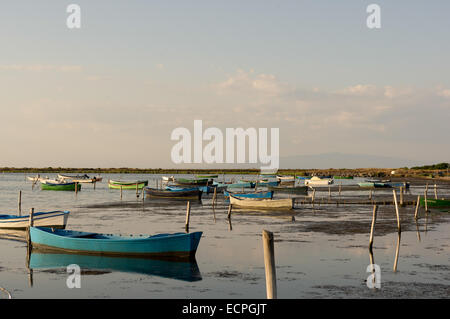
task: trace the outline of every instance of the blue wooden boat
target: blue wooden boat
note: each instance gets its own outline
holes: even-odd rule
[[[277,186],[281,183],[278,181],[260,181],[256,184],[259,185],[257,186],[266,187],[270,186],[275,187]]]
[[[68,218],[70,211],[52,211],[50,212],[37,212],[33,214],[33,222],[35,226],[40,226],[60,228],[65,228]],[[29,215],[22,216],[12,215],[0,215],[0,228],[7,229],[26,229],[29,225]]]
[[[311,179],[311,176],[296,176],[297,179],[303,180],[307,180]]]
[[[234,192],[230,192],[225,190],[224,192],[224,196],[227,197],[231,196],[229,195],[231,194],[236,197],[243,198],[259,198],[272,199],[273,197],[273,191],[258,192],[238,193]]]
[[[186,187],[174,185],[169,185],[164,189],[172,191],[186,191],[199,190],[207,194],[214,193],[214,188],[215,190],[216,186],[202,186]]]
[[[401,187],[408,188],[410,187],[410,183],[408,182],[389,182],[391,183],[387,183],[391,186],[389,187],[397,188]]]
[[[174,279],[191,282],[202,280],[202,278],[197,263],[195,259],[183,261],[167,259],[116,257],[74,254],[46,253],[37,250],[33,250],[30,255],[29,264],[30,269],[66,269],[67,265],[75,264],[84,270],[113,271],[131,273],[135,273]]]
[[[30,234],[31,242],[33,247],[50,250],[64,251],[66,253],[75,253],[101,255],[124,256],[171,257],[190,258],[194,257],[202,234],[202,232],[165,234],[160,234],[152,236],[145,235],[133,236],[126,236],[85,232],[70,230],[64,230],[41,227],[30,227]]]

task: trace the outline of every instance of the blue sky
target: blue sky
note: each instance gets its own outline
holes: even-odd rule
[[[449,160],[450,65],[448,58],[450,51],[450,3],[446,1],[202,1],[39,1],[39,5],[24,1],[2,3],[0,13],[0,37],[2,41],[0,57],[0,99],[3,116],[0,141],[3,151],[0,166],[101,166],[169,167],[170,162],[170,131],[179,126],[192,128],[194,119],[202,119],[205,125],[219,127],[280,127],[280,156],[303,155],[337,151],[354,154],[385,154],[396,157],[435,162]],[[66,26],[66,7],[73,2],[81,6],[81,30],[69,30]],[[371,30],[366,27],[366,6],[375,2],[381,6],[381,29]]]

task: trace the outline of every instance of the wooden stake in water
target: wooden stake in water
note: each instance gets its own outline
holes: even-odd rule
[[[438,199],[437,192],[437,186],[438,185],[434,184],[434,189],[435,199],[437,200]]]
[[[231,217],[232,208],[232,204],[230,204],[228,209],[227,218],[230,219]]]
[[[123,193],[123,188],[124,187],[120,186],[120,198],[122,201]]]
[[[403,195],[403,187],[400,187],[400,206],[404,207],[402,206],[404,206]]]
[[[427,198],[427,192],[425,189],[424,195],[425,209],[425,213],[428,213]]]
[[[418,195],[416,205],[414,218],[415,218],[416,221],[418,218],[418,213],[420,202],[420,195]]]
[[[30,252],[32,246],[30,232],[30,228],[33,227],[34,223],[34,208],[32,208],[30,209],[29,220],[29,224],[27,228],[27,248]]]
[[[78,192],[78,182],[75,182],[75,194],[79,193]]]
[[[273,233],[265,230],[263,230],[262,234],[263,240],[264,258],[266,281],[266,289],[267,299],[277,299],[277,293],[276,272],[274,250],[274,242]]]
[[[190,201],[187,202],[186,216],[185,229],[187,233],[189,232],[189,228],[190,212]]]
[[[214,187],[214,191],[213,195],[212,206],[214,207],[215,205],[217,193],[217,187]]]
[[[373,242],[374,231],[374,227],[376,222],[377,212],[378,207],[375,205],[374,204],[373,211],[373,216],[372,220],[370,236],[369,245],[369,250],[372,250]]]
[[[21,202],[22,192],[20,189],[19,193],[18,202],[18,208],[19,216],[21,216]]]
[[[138,187],[139,183],[136,183],[136,195],[137,199],[139,196]]]
[[[397,271],[397,267],[398,263],[399,253],[401,237],[401,233],[399,231],[398,236],[397,245],[396,249],[396,253],[394,262],[393,271],[395,272]]]
[[[395,189],[394,188],[393,193],[394,200],[396,213],[398,227],[398,231],[399,233],[401,232],[401,228],[399,212],[397,200],[396,193]]]

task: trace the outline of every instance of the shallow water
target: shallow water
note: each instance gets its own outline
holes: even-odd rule
[[[201,203],[191,203],[190,230],[204,232],[196,256],[196,263],[179,264],[122,259],[110,261],[96,257],[86,260],[69,255],[51,256],[32,255],[30,262],[31,272],[27,267],[25,242],[8,239],[0,239],[0,286],[8,290],[14,298],[260,298],[266,298],[263,252],[261,232],[265,229],[274,232],[278,298],[450,298],[450,213],[434,210],[426,216],[421,207],[419,223],[414,222],[414,206],[400,208],[402,230],[396,271],[393,271],[398,240],[396,216],[394,206],[388,205],[379,208],[374,240],[373,259],[381,268],[381,289],[369,289],[365,282],[370,274],[366,270],[371,261],[368,246],[372,212],[372,205],[342,205],[328,204],[328,191],[316,193],[317,205],[298,203],[292,212],[250,212],[233,210],[230,224],[227,218],[228,203],[220,196],[214,212],[211,205],[212,195],[205,195]],[[17,214],[18,191],[22,189],[22,208],[25,215],[32,206],[36,211],[71,210],[67,229],[73,229],[106,233],[137,234],[152,234],[184,231],[186,202],[170,202],[148,199],[143,203],[133,190],[123,192],[122,202],[119,190],[108,190],[107,183],[108,178],[125,180],[148,179],[154,187],[156,175],[104,175],[103,182],[97,184],[95,191],[92,184],[84,185],[79,193],[42,191],[37,186],[33,189],[23,174],[0,174],[0,213]],[[79,263],[83,270],[80,289],[69,289],[66,284],[68,263]],[[344,192],[341,196],[367,196],[368,190]],[[377,190],[374,197],[392,197],[392,190]],[[413,185],[410,190],[412,195],[423,194],[423,185]],[[439,197],[449,197],[449,189],[439,188]],[[356,180],[342,180],[343,184],[357,184]],[[84,268],[82,264],[98,266],[93,268]],[[337,192],[332,192],[332,200],[337,199]],[[276,194],[274,198],[290,196]],[[237,180],[240,176],[226,176]]]

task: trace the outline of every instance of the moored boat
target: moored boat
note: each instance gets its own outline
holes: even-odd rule
[[[73,182],[66,182],[54,180],[44,180],[46,181],[41,181],[41,189],[44,190],[65,191],[75,191],[75,190],[77,186],[77,191],[81,191],[81,184],[80,184]]]
[[[195,188],[191,189],[177,190],[167,190],[157,189],[146,187],[145,186],[144,190],[146,194],[146,197],[155,198],[178,199],[184,199],[201,200],[202,194],[203,192],[200,190]]]
[[[74,182],[83,183],[94,183],[102,181],[103,178],[99,176],[91,177],[90,178],[87,174],[81,175],[72,175],[62,174],[58,174],[58,179],[63,180],[69,180]]]
[[[358,183],[358,185],[363,188],[390,188],[392,187],[389,183],[379,182],[362,182]]]
[[[241,198],[261,198],[272,199],[273,197],[273,191],[269,191],[249,192],[243,192],[245,193],[239,192],[233,192],[224,190],[224,196],[227,197],[231,196],[230,195]]]
[[[328,178],[320,178],[316,176],[314,176],[309,180],[305,180],[305,185],[310,186],[326,186],[332,184],[333,184],[333,180]]]
[[[354,179],[354,177],[352,176],[333,176],[333,179]]]
[[[280,199],[268,199],[246,198],[241,198],[230,195],[230,204],[237,207],[244,208],[270,209],[293,209],[294,203],[294,198]]]
[[[232,183],[221,183],[215,182],[212,184],[218,187],[227,189],[230,188],[255,188],[255,183],[253,182]]]
[[[33,214],[33,225],[37,226],[41,226],[59,228],[65,228],[67,223],[68,218],[70,211],[52,211],[50,212],[37,212]],[[22,216],[12,215],[0,215],[0,228],[7,229],[26,229],[29,225],[29,215]]]
[[[125,190],[128,189],[136,189],[136,185],[138,189],[142,189],[148,185],[148,180],[128,181],[117,181],[109,180],[108,183],[108,187],[111,189],[119,189],[121,188]]]
[[[161,234],[150,236],[149,235],[127,236],[103,234],[70,230],[63,230],[44,227],[30,227],[30,237],[33,248],[51,251],[63,251],[67,253],[92,254],[117,256],[164,257],[171,257],[190,258],[194,257],[203,232],[165,234]]]
[[[450,200],[442,199],[435,199],[427,198],[427,206],[430,207],[450,207]],[[425,200],[422,196],[420,199],[420,204],[421,206],[425,206]]]

